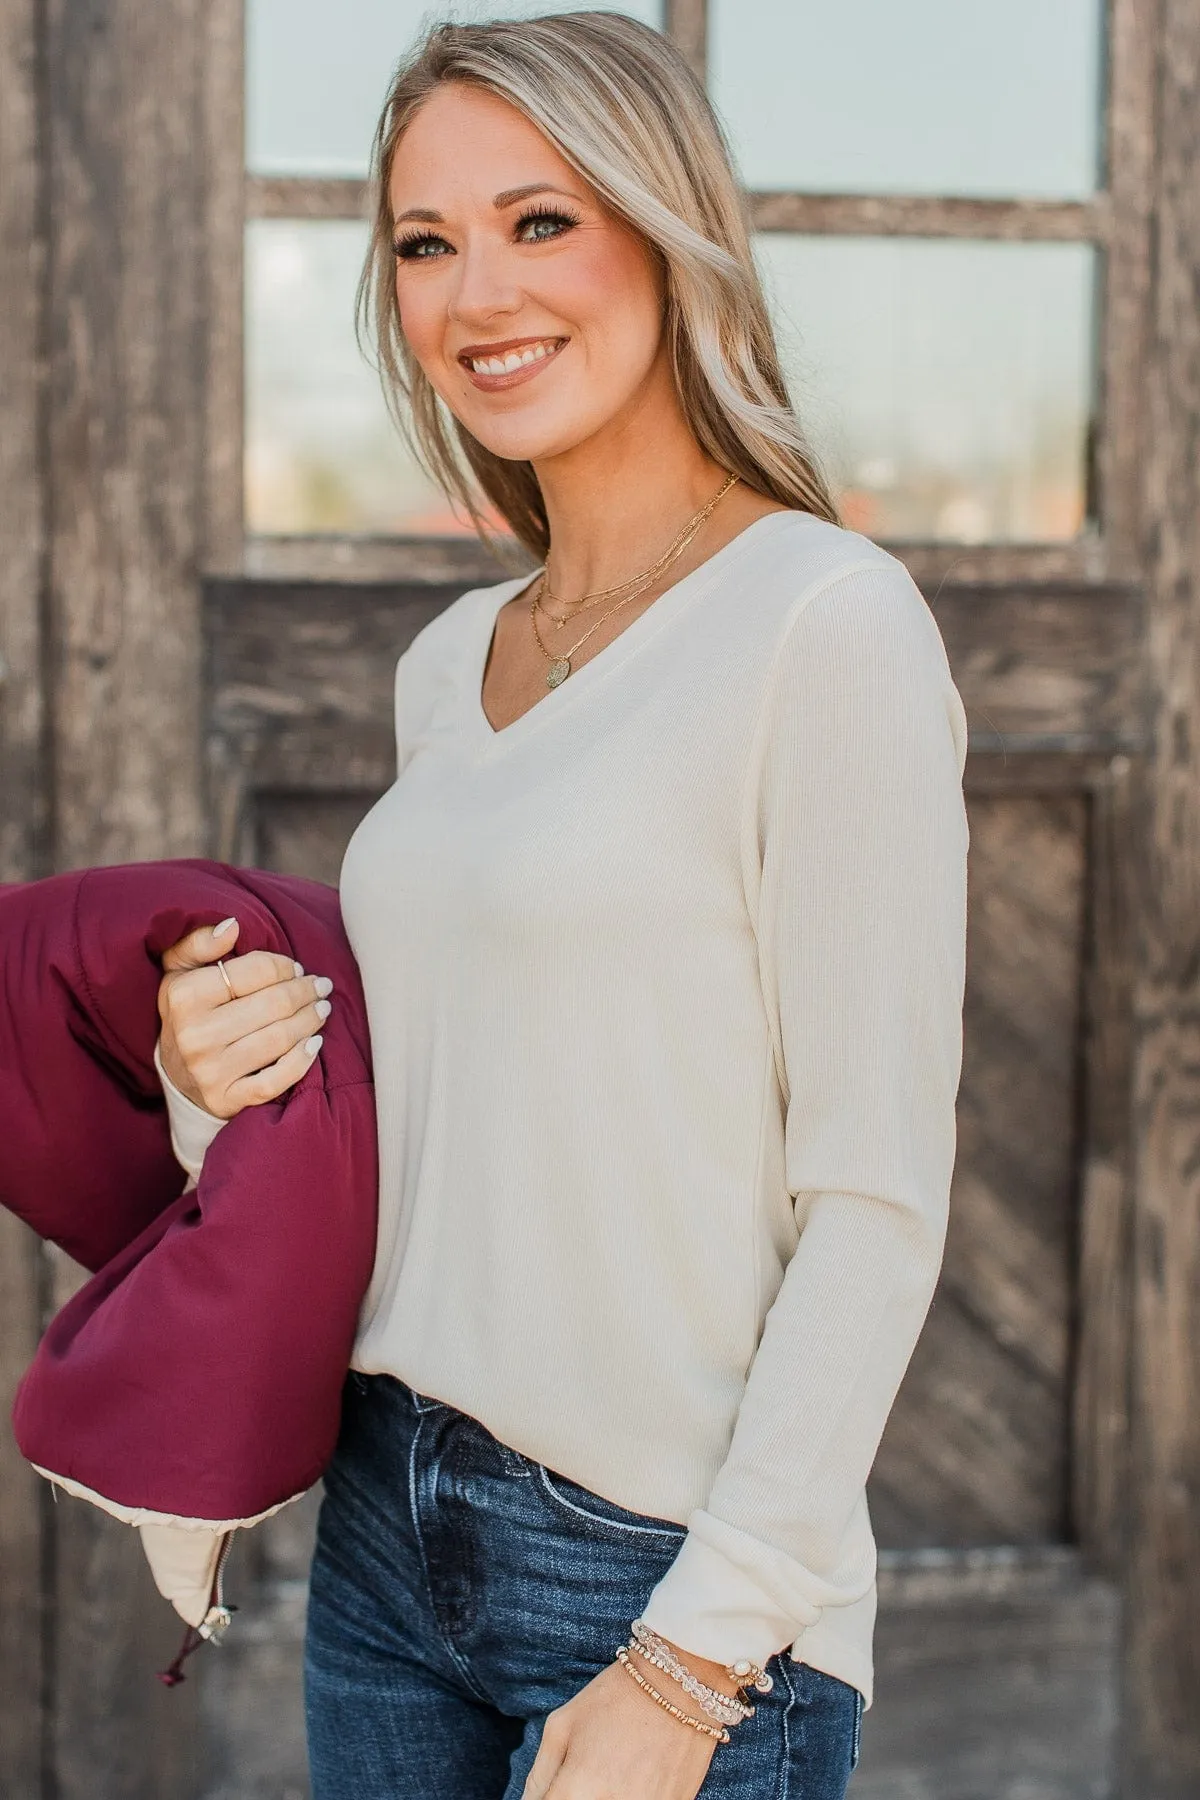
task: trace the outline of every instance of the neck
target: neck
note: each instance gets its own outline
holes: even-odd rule
[[[688,519],[715,494],[725,473],[697,444],[676,401],[673,388],[668,397],[656,396],[567,453],[534,464],[547,508],[551,543],[549,561],[555,592],[569,598],[619,581],[654,563]]]

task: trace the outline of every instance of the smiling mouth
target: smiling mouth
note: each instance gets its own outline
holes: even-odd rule
[[[569,341],[562,336],[503,342],[493,346],[471,346],[459,355],[458,360],[476,384],[488,388],[513,385],[515,381],[538,372],[545,363],[553,359]]]

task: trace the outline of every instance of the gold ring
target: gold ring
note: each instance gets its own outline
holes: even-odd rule
[[[235,991],[223,961],[218,959],[216,966],[222,976],[231,998],[237,998]]]

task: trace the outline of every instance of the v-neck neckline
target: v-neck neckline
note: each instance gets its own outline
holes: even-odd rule
[[[500,611],[538,576],[537,570],[481,592],[477,632],[472,632],[464,679],[465,715],[471,733],[493,752],[562,712],[603,675],[674,618],[690,600],[707,589],[727,565],[736,559],[769,522],[811,516],[790,509],[764,514],[746,526],[698,566],[674,582],[616,636],[567,677],[557,688],[551,689],[505,726],[493,726],[483,706],[482,689]]]

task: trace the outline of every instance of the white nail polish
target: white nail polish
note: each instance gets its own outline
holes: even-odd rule
[[[294,970],[297,977],[303,976],[305,972],[302,964],[298,961],[294,961]]]
[[[314,1057],[318,1053],[322,1046],[323,1042],[323,1037],[319,1034],[311,1037],[305,1042],[304,1047],[307,1054]]]
[[[333,983],[331,979],[326,977],[319,977],[314,980],[315,991],[322,1000],[326,998],[333,992]]]
[[[232,916],[215,925],[212,929],[212,934],[214,939],[222,937],[234,927],[237,923],[236,916]]]
[[[332,1008],[331,1004],[328,1000],[322,999],[316,1003],[315,1010],[319,1018],[323,1021],[327,1019],[331,1014]]]

